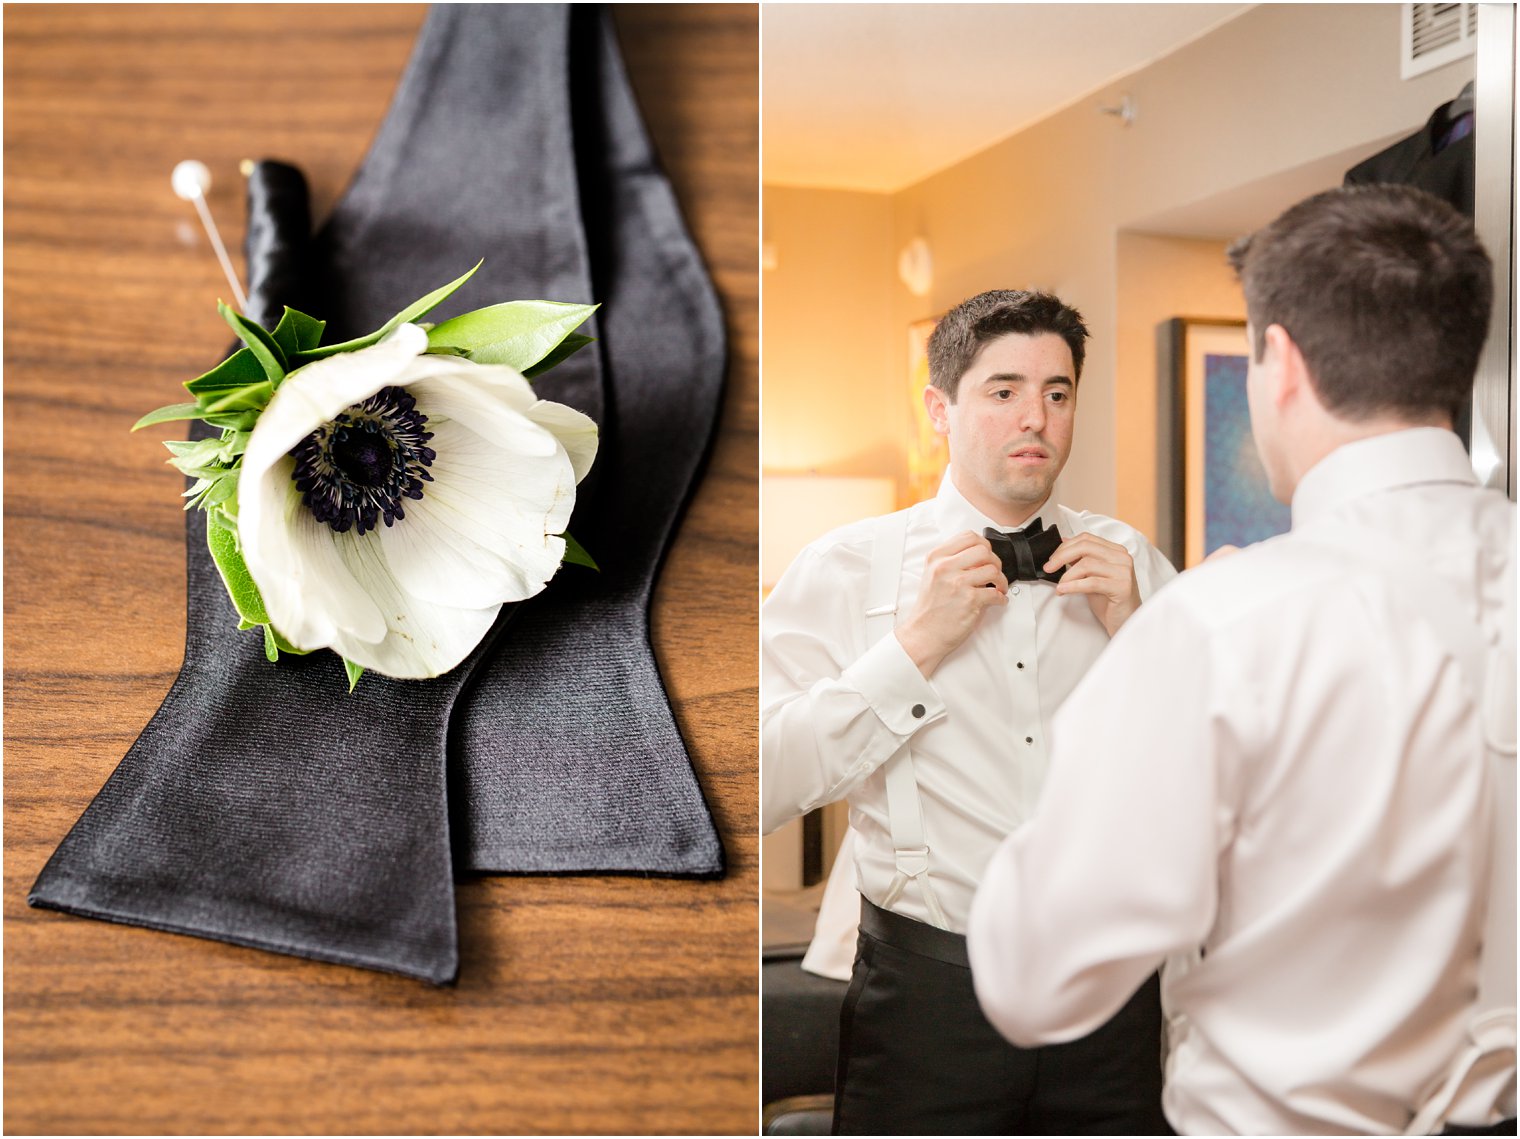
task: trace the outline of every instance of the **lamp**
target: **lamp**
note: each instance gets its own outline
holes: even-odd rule
[[[901,281],[912,295],[920,297],[927,296],[932,288],[933,278],[933,260],[929,244],[924,237],[915,237],[899,252],[898,273]]]

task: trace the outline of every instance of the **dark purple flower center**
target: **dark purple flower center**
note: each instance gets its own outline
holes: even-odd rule
[[[365,422],[363,432],[344,429],[338,433],[328,451],[332,461],[341,473],[352,482],[360,486],[371,488],[383,486],[394,466],[392,447],[388,439],[381,436],[372,422]]]
[[[423,483],[433,481],[428,469],[437,455],[427,444],[434,435],[423,429],[428,417],[416,410],[415,399],[404,388],[388,387],[347,410],[306,437],[291,453],[296,462],[294,481],[312,515],[339,533],[355,527],[360,535],[376,528],[382,518],[386,527],[405,517],[402,500],[423,498]]]

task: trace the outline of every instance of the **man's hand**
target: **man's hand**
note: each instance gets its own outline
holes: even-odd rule
[[[1094,614],[1112,637],[1141,604],[1132,556],[1125,547],[1090,533],[1082,533],[1065,541],[1057,548],[1044,568],[1052,572],[1064,565],[1068,569],[1055,589],[1058,595],[1085,594]]]
[[[1005,605],[1008,583],[987,539],[969,530],[948,540],[929,554],[918,598],[909,617],[894,630],[898,641],[926,678],[932,675],[944,658],[969,636],[986,608]]]

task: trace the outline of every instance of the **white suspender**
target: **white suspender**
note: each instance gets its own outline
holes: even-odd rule
[[[925,844],[921,805],[912,762],[911,747],[906,744],[883,764],[890,830],[895,854],[896,873],[880,906],[890,911],[910,881],[917,881],[933,925],[947,930],[948,923],[928,875],[930,850]],[[865,629],[868,647],[891,632],[896,623],[897,605],[907,532],[908,511],[901,511],[879,518],[873,540],[865,610]]]

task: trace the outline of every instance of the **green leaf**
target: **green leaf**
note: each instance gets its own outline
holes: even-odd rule
[[[291,655],[308,655],[312,650],[298,648],[289,642],[271,625],[266,625],[266,642],[271,640],[279,651]]]
[[[267,379],[264,369],[249,349],[245,347],[239,349],[216,367],[184,384],[189,391],[199,396],[209,392],[241,387]]]
[[[274,663],[282,652],[294,655],[307,655],[309,650],[300,649],[289,643],[270,623],[262,597],[248,570],[240,551],[235,527],[221,522],[214,513],[208,513],[207,534],[208,547],[239,617],[239,630],[245,630],[257,627],[262,628],[266,658]]]
[[[523,370],[524,377],[532,380],[553,368],[586,346],[594,342],[594,338],[577,333],[571,333],[551,352],[536,364]]]
[[[219,525],[213,525],[208,520],[207,531],[208,547],[239,617],[251,627],[255,625],[267,625],[269,618],[260,593],[249,572],[239,549],[235,530]],[[266,648],[270,646],[270,635],[266,632]]]
[[[182,456],[197,453],[204,450],[209,446],[219,448],[220,440],[209,439],[196,441],[180,440],[166,440],[161,443],[176,456]]]
[[[162,444],[176,457],[169,462],[184,471],[183,463],[193,467],[203,467],[213,465],[222,459],[223,442],[219,439],[206,439],[194,441],[165,440]]]
[[[258,412],[252,410],[220,413],[206,413],[201,416],[209,424],[216,427],[243,432],[251,431],[258,418]]]
[[[197,481],[181,495],[188,500],[184,509],[199,508],[213,514],[225,517],[224,525],[235,528],[237,511],[236,492],[240,468],[218,468],[197,474]]]
[[[202,476],[184,492],[181,495],[188,500],[184,508],[186,511],[200,505],[201,501],[214,484],[215,479]]]
[[[565,540],[566,546],[563,562],[588,567],[599,572],[599,567],[591,555],[566,531],[560,536]]]
[[[244,343],[260,365],[266,378],[276,386],[284,377],[288,369],[284,353],[269,332],[223,303],[218,302],[218,311],[233,330]]]
[[[577,327],[595,311],[597,306],[532,300],[506,302],[460,315],[438,325],[428,333],[429,346],[464,348],[474,362],[485,364],[504,364],[523,371],[544,359]]]
[[[139,419],[130,430],[134,431],[160,423],[202,418],[205,414],[198,403],[170,405],[156,409]]]
[[[172,459],[167,462],[187,477],[199,480],[213,481],[227,469],[216,464],[196,465],[191,459]]]
[[[430,312],[450,296],[471,278],[483,263],[483,258],[468,271],[453,281],[435,290],[407,307],[390,319],[379,331],[380,337],[405,323],[413,322]]]
[[[280,319],[272,334],[273,338],[288,359],[301,351],[308,351],[318,347],[326,323],[286,306]]]
[[[215,510],[228,516],[229,520],[235,518],[237,511],[235,498],[241,467],[213,469],[197,475],[197,481],[181,495],[189,500],[185,507],[186,511],[196,506],[209,512]],[[236,525],[229,521],[229,525]]]
[[[215,518],[219,524],[236,530],[238,523],[238,502],[236,496],[232,496],[206,508],[209,517]]]
[[[365,670],[362,666],[356,664],[344,657],[343,662],[349,683],[349,692],[352,693]]]
[[[273,381],[262,380],[257,383],[219,393],[212,393],[202,396],[205,412],[209,414],[231,411],[250,410],[262,411],[269,403],[274,391]]]
[[[221,505],[234,497],[237,491],[240,468],[235,468],[226,471],[217,476],[200,501],[203,509]]]
[[[352,351],[371,345],[402,324],[416,321],[441,303],[473,276],[483,262],[482,260],[460,277],[419,299],[395,315],[379,329],[365,336],[345,342],[302,351],[295,357],[294,363],[302,364],[341,352]]]

